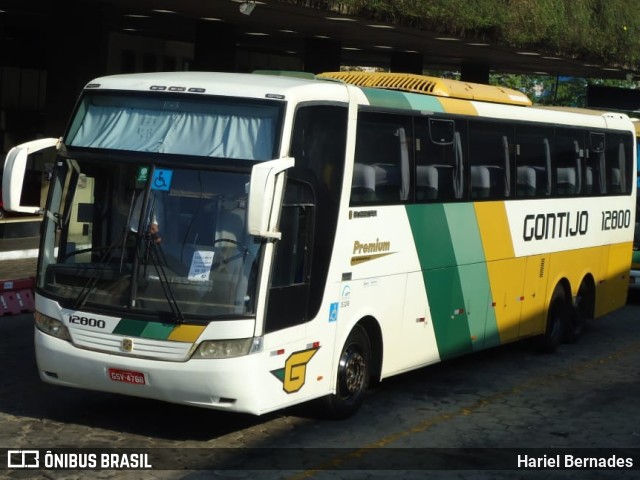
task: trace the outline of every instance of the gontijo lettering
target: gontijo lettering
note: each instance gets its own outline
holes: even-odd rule
[[[589,217],[587,211],[578,211],[574,213],[570,212],[563,212],[542,214],[530,214],[525,216],[523,234],[523,238],[525,241],[561,238],[587,234],[588,228],[588,223]]]

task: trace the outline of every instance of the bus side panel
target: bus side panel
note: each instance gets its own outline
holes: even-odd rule
[[[476,213],[474,208],[470,205],[447,204],[445,208],[445,212],[458,270],[464,302],[462,306],[454,304],[450,306],[456,311],[463,307],[469,327],[472,349],[476,351],[499,344],[499,338],[495,335],[496,329],[496,319],[492,311],[486,308],[491,298],[489,277]]]
[[[630,264],[632,253],[632,242],[627,243],[613,244],[608,247],[608,255],[603,255],[606,259],[603,282],[597,290],[596,301],[596,317],[606,314],[625,305],[628,292],[628,288]]]
[[[461,287],[459,270],[453,267],[424,271],[424,277],[428,295],[431,315],[441,357],[444,359],[453,358],[473,351],[471,343],[471,335],[467,316],[464,309],[464,299]]]
[[[504,343],[516,340],[519,334],[519,327],[523,302],[522,294],[526,264],[526,258],[510,258],[512,259],[499,260],[488,263],[488,268],[492,294],[492,304],[495,304],[495,314],[500,343]]]
[[[440,357],[433,326],[429,313],[425,285],[409,221],[404,206],[352,207],[345,222],[340,225],[335,257],[341,260],[335,262],[333,278],[343,278],[339,297],[331,299],[337,311],[337,333],[334,357],[338,359],[344,342],[355,324],[367,316],[374,319],[380,327],[382,336],[382,378],[438,361]]]
[[[405,369],[439,362],[440,358],[432,321],[429,311],[423,276],[421,272],[413,272],[407,275],[407,286],[405,294],[404,310],[402,328],[402,340],[398,345],[389,347],[394,349],[393,354],[403,359],[401,369]]]
[[[533,335],[542,334],[546,326],[546,320],[547,314],[546,309],[547,281],[549,277],[546,266],[550,263],[549,255],[534,255],[526,258],[526,268],[524,284],[522,308],[518,334],[520,338]]]
[[[515,258],[511,231],[504,201],[478,202],[474,204],[485,257],[486,256],[492,295],[490,306],[496,320],[496,330],[495,335],[499,336],[499,343],[509,342],[528,335],[540,327],[535,324],[541,312],[539,302],[544,302],[544,296],[537,296],[540,290],[530,271],[530,260],[525,257]]]
[[[462,266],[458,268],[462,287],[464,302],[464,312],[467,318],[473,352],[501,344],[497,333],[495,312],[487,306],[491,303],[491,290],[488,280],[489,276],[486,263],[482,262]]]
[[[451,358],[486,347],[485,336],[487,329],[487,303],[489,299],[489,282],[475,213],[471,204],[409,205],[407,211],[425,283],[431,316],[441,358]],[[490,321],[495,323],[492,316]]]

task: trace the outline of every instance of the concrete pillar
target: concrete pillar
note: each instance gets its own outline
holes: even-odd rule
[[[400,73],[409,73],[422,75],[423,71],[423,54],[416,52],[403,52],[400,51],[392,53],[390,64],[390,71]]]
[[[468,82],[484,84],[489,84],[489,66],[484,64],[475,64],[467,63],[462,65],[461,72],[461,80]]]
[[[225,23],[214,22],[199,20],[196,26],[196,36],[194,48],[194,60],[192,70],[199,71],[211,71],[236,72],[236,48],[237,36],[235,27]]]
[[[304,72],[316,73],[331,71],[339,71],[341,63],[341,43],[331,39],[309,38],[305,40],[304,59]]]

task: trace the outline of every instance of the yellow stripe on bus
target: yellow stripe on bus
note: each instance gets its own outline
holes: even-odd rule
[[[174,329],[170,335],[169,334],[168,340],[173,341],[189,342],[192,343],[196,341],[204,330],[206,326],[184,325],[177,325]]]
[[[502,200],[497,202],[476,202],[474,205],[483,246],[486,261],[489,262],[494,260],[514,257],[514,251],[509,224],[504,203]]]
[[[471,102],[466,101],[457,99],[449,98],[439,97],[438,100],[441,104],[445,112],[450,113],[475,116],[478,116],[478,112]]]

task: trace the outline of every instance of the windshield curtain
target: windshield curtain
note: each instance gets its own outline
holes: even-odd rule
[[[282,102],[235,99],[232,104],[229,99],[201,96],[183,97],[167,94],[163,96],[153,95],[137,95],[107,94],[95,92],[84,96],[77,111],[65,142],[68,146],[215,157],[254,160],[266,160],[274,158],[282,107]]]
[[[119,310],[176,320],[247,316],[254,315],[255,281],[261,250],[261,240],[247,234],[245,220],[250,169],[243,173],[230,173],[211,170],[158,167],[154,165],[59,159],[50,188],[48,209],[43,228],[43,252],[39,268],[38,287],[69,309]]]

